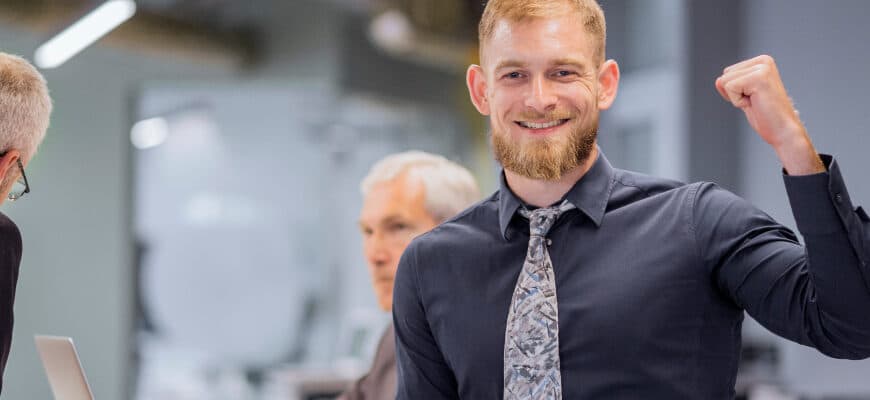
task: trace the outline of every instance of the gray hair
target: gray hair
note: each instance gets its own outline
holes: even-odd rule
[[[49,122],[52,105],[45,79],[30,63],[20,57],[0,52],[0,152],[16,149],[21,152],[21,157],[25,162],[31,158],[44,138]]]
[[[360,185],[361,192],[365,197],[375,184],[391,181],[406,173],[422,181],[425,192],[425,207],[429,214],[438,221],[442,222],[452,217],[478,200],[480,196],[478,185],[471,173],[465,168],[441,156],[420,151],[409,151],[390,155],[375,163]]]

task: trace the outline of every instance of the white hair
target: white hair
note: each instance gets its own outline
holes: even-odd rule
[[[361,193],[366,196],[375,184],[392,181],[401,175],[407,174],[421,180],[424,186],[425,194],[425,207],[427,211],[435,220],[442,222],[455,215],[480,199],[480,194],[477,182],[469,171],[463,167],[441,156],[420,151],[408,151],[390,155],[376,162],[371,168],[368,174],[360,184]]]
[[[49,122],[52,105],[45,79],[30,63],[20,57],[0,52],[0,152],[16,149],[21,152],[21,157],[25,162],[31,158],[44,138]]]

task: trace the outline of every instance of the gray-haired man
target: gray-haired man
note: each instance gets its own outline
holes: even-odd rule
[[[7,199],[16,200],[30,191],[24,169],[44,138],[48,125],[52,106],[45,80],[37,70],[26,61],[19,57],[0,52],[0,205]],[[0,390],[2,390],[2,374],[5,368],[11,346],[13,323],[13,307],[22,249],[22,241],[18,227],[4,214],[0,212]]]
[[[429,230],[469,206],[480,197],[476,181],[466,169],[440,156],[418,151],[409,151],[388,156],[374,164],[366,178],[360,183],[364,200],[359,223],[364,240],[364,251],[379,307],[385,311],[391,311],[393,282],[401,254],[413,238]],[[369,372],[339,398],[343,400],[369,400],[394,399],[396,395],[396,366],[394,333],[391,325],[380,340],[373,364]]]

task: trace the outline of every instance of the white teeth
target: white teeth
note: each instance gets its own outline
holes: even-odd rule
[[[524,121],[520,121],[519,124],[526,128],[535,129],[544,129],[553,127],[561,124],[566,120],[556,120],[548,122],[542,123],[528,122]]]

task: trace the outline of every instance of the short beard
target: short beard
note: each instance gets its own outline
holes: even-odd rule
[[[597,118],[589,125],[571,129],[567,138],[553,137],[531,138],[522,138],[522,142],[515,142],[507,132],[497,132],[493,129],[491,133],[491,140],[495,157],[501,165],[505,169],[530,179],[552,181],[558,180],[566,173],[585,163],[591,155],[595,146],[597,136],[598,124]]]

